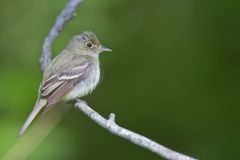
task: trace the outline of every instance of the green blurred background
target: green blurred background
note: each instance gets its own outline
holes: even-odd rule
[[[240,71],[240,38],[240,1],[226,0],[215,1],[180,0],[86,0],[77,10],[77,17],[65,26],[60,35],[54,43],[53,50],[55,55],[62,49],[72,36],[85,30],[93,30],[103,43],[114,51],[110,54],[101,54],[102,81],[95,91],[85,99],[95,110],[106,117],[112,112],[116,114],[116,120],[118,124],[144,135],[173,149],[200,159],[213,160],[239,159],[238,153],[240,144],[239,113],[240,96],[239,91]],[[41,74],[38,63],[39,55],[44,39],[67,0],[0,0],[0,7],[0,146],[0,158],[16,143],[16,134],[31,110],[37,96],[38,86],[41,80]],[[55,160],[76,159],[91,160],[95,159],[104,160],[123,160],[153,160],[161,159],[156,155],[109,133],[93,122],[81,112],[68,104],[69,109],[60,122],[53,130],[31,154],[28,159],[32,160],[48,159]],[[56,109],[68,105],[61,103]],[[27,132],[31,135],[31,129]]]

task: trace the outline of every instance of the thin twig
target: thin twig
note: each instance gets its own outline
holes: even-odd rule
[[[98,124],[112,133],[112,134],[117,135],[130,141],[159,155],[167,159],[172,160],[195,160],[197,159],[182,154],[167,148],[162,145],[159,144],[150,139],[143,136],[127,129],[121,127],[115,123],[115,115],[111,113],[108,120],[104,118],[99,114],[89,107],[84,101],[78,100],[75,104],[75,106],[83,112],[94,121]],[[81,0],[69,0],[69,2],[57,18],[55,23],[48,35],[45,39],[44,41],[43,48],[42,48],[40,60],[41,70],[44,71],[51,61],[51,57],[52,53],[51,54],[53,40],[54,41],[63,27],[73,16],[77,6],[83,1]]]

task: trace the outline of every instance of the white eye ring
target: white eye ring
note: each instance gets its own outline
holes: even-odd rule
[[[93,44],[89,42],[87,44],[86,42],[86,46],[89,48],[92,48]]]

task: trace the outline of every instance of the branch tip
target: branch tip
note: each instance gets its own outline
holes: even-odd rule
[[[116,123],[115,122],[115,114],[114,113],[110,113],[109,117],[109,121]]]

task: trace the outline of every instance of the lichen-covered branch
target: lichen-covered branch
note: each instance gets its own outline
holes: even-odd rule
[[[75,106],[83,112],[94,121],[98,124],[112,133],[112,134],[117,135],[130,141],[159,155],[169,160],[196,160],[193,158],[174,151],[165,147],[162,145],[152,140],[134,132],[119,126],[115,122],[115,115],[111,113],[109,119],[106,119],[89,107],[85,102],[80,100],[76,100]],[[47,37],[45,38],[43,46],[41,53],[40,60],[41,70],[44,71],[51,61],[52,49],[52,44],[65,24],[72,18],[77,7],[82,1],[83,0],[69,0],[68,4],[66,6],[57,18],[55,23],[49,33]]]

